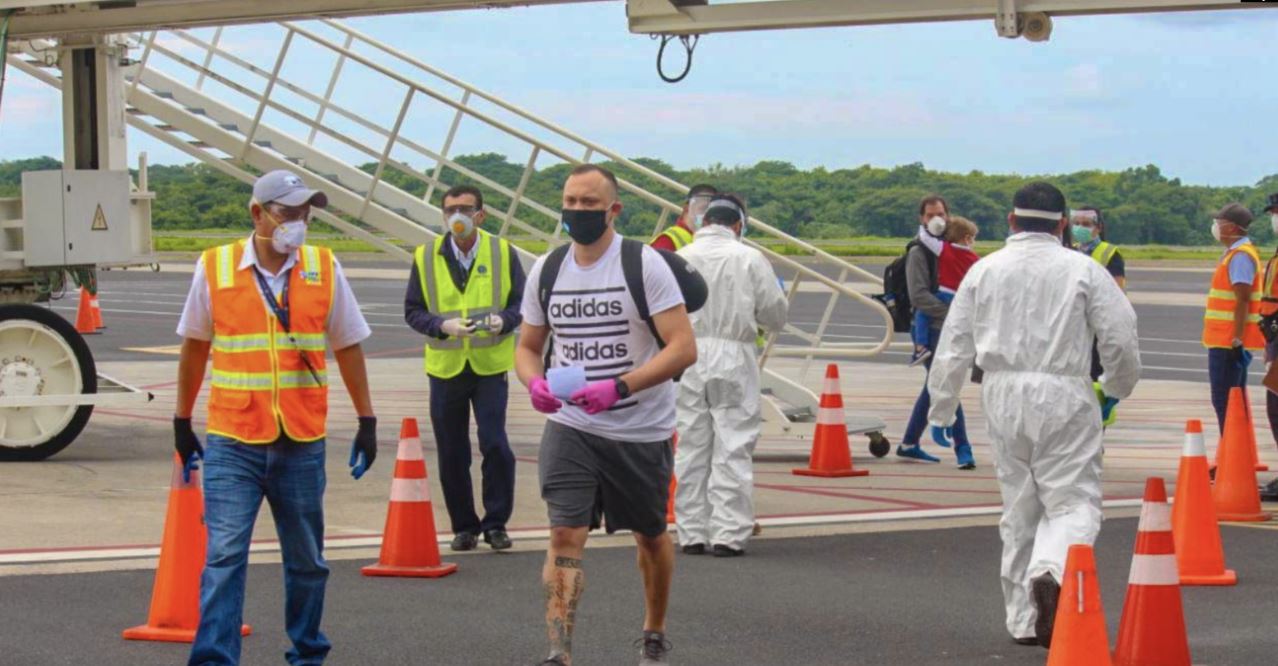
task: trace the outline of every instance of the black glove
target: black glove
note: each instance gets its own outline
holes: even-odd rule
[[[1238,367],[1245,367],[1249,365],[1252,359],[1252,355],[1241,345],[1230,347],[1229,361],[1234,365]]]
[[[175,416],[173,421],[175,441],[173,446],[183,462],[183,479],[185,483],[190,483],[190,474],[192,470],[198,470],[197,462],[203,458],[204,450],[192,427],[191,417],[183,418]]]
[[[358,417],[359,426],[353,442],[349,462],[352,476],[358,480],[372,465],[377,456],[376,417]]]

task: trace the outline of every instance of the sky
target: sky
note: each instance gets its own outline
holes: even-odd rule
[[[803,168],[885,167],[920,162],[930,169],[961,172],[1044,174],[1157,164],[1165,174],[1191,184],[1248,185],[1278,171],[1278,87],[1273,76],[1278,50],[1278,11],[1255,10],[1153,15],[1057,18],[1050,42],[999,39],[990,21],[714,34],[700,40],[689,77],[679,84],[664,84],[655,73],[656,41],[627,32],[624,3],[606,3],[388,16],[349,20],[349,24],[431,65],[628,157],[653,157],[682,168],[782,160]],[[59,99],[51,89],[11,68],[0,111],[0,159],[61,154]],[[351,64],[343,72],[336,99],[363,117],[391,126],[406,90],[366,68]],[[275,25],[229,29],[223,39],[228,49],[269,70],[283,34]],[[413,102],[403,124],[405,134],[424,146],[440,146],[451,114],[424,97]],[[322,93],[333,64],[331,56],[307,45],[290,51],[284,76]],[[523,164],[529,148],[466,121],[452,153],[495,151]],[[130,151],[146,150],[152,163],[189,163],[189,156],[131,130]],[[330,150],[345,159],[363,160],[347,146],[330,140]],[[407,163],[426,165],[419,155],[395,149]],[[268,115],[266,123],[296,130],[289,120]],[[313,115],[313,104],[295,99],[296,110]],[[666,53],[671,69],[680,67],[682,53]],[[170,38],[166,42],[189,57],[194,51]],[[339,122],[344,134],[357,137],[362,130]]]

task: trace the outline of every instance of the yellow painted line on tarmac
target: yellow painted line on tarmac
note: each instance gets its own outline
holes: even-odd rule
[[[167,355],[180,355],[181,345],[167,345],[163,346],[139,347],[126,347],[120,348],[124,351],[130,351],[134,352]]]

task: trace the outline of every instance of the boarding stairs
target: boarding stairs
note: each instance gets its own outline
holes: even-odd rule
[[[131,126],[244,183],[269,169],[290,168],[329,194],[330,207],[317,213],[323,221],[409,262],[410,247],[431,241],[443,228],[441,211],[431,202],[460,176],[484,189],[490,229],[510,238],[527,261],[535,257],[520,245],[531,240],[556,245],[566,241],[559,223],[558,189],[534,192],[535,174],[547,168],[590,162],[609,164],[621,179],[622,200],[641,200],[660,207],[653,234],[675,221],[687,186],[429,65],[337,20],[322,20],[225,28],[159,31],[130,35],[129,90],[125,109]],[[882,284],[877,276],[752,217],[747,241],[765,253],[784,279],[792,306],[798,299],[815,299],[823,313],[818,321],[793,322],[762,351],[766,430],[807,437],[818,410],[818,396],[802,383],[813,361],[861,358],[881,353],[893,342],[888,311],[847,282]],[[8,64],[52,86],[61,87],[56,48],[39,40],[12,44]],[[867,341],[848,342],[833,331],[832,319],[846,307],[868,307],[883,330]],[[483,174],[453,159],[461,153],[499,153],[524,163],[519,173]],[[882,429],[880,421],[862,416],[850,429],[871,434]]]

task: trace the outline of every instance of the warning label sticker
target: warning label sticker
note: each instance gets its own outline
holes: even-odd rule
[[[91,229],[93,231],[104,231],[108,230],[107,221],[101,205],[102,204],[98,204],[93,219]]]

